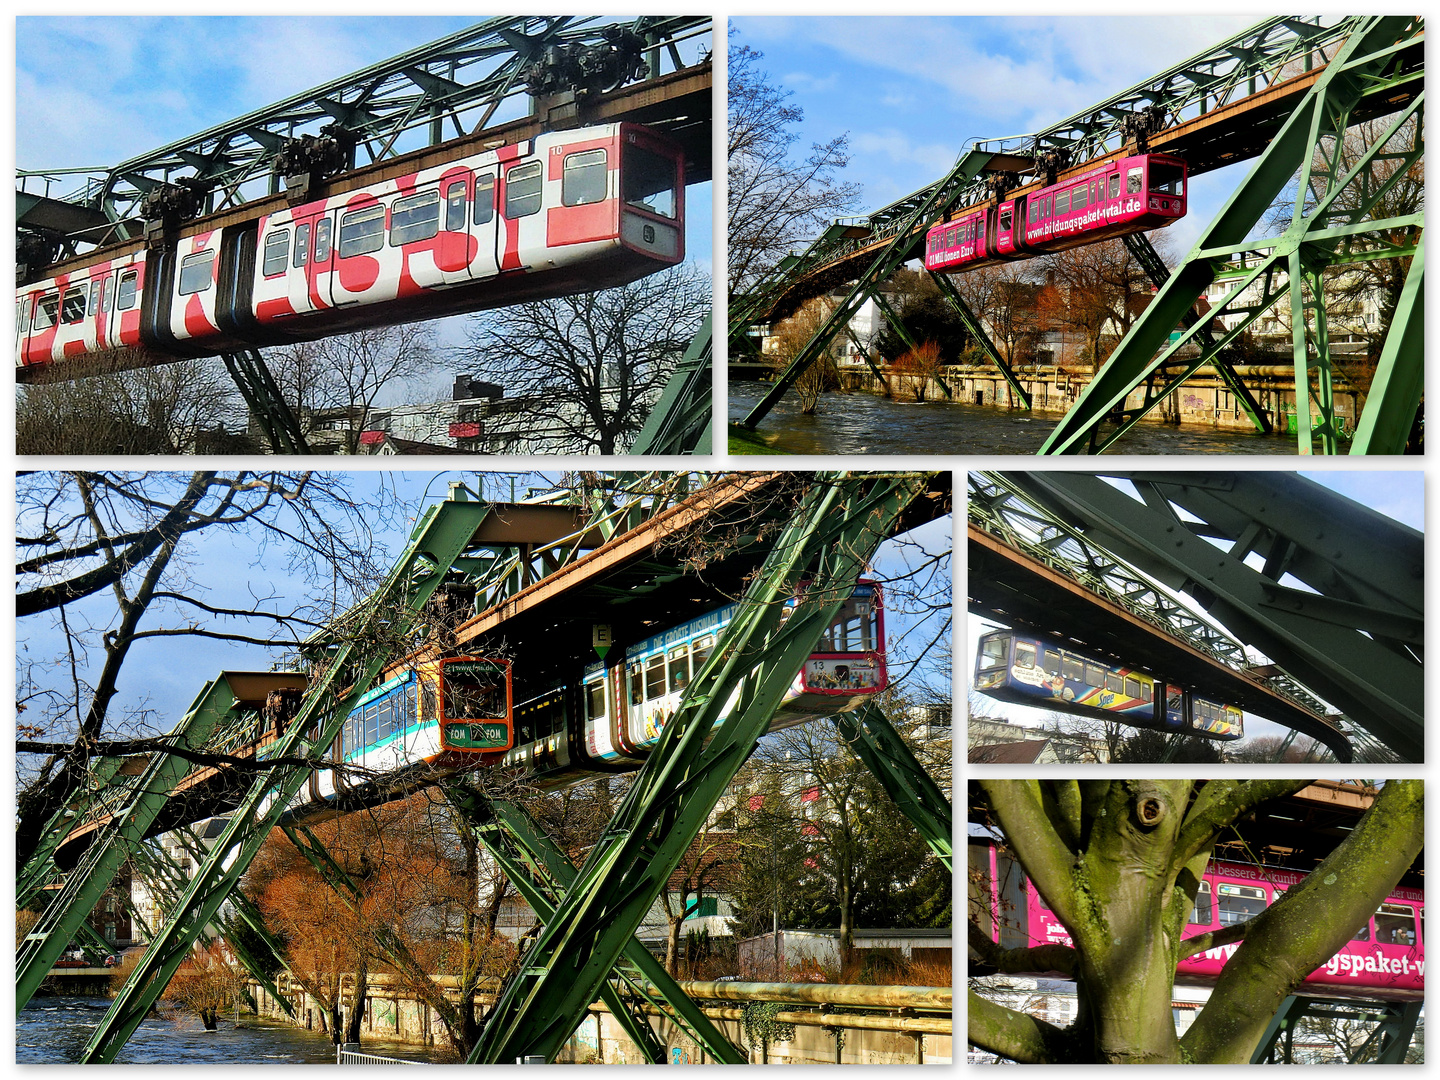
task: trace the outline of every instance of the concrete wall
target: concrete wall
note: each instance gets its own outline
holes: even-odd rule
[[[845,1064],[950,1064],[952,1052],[951,1036],[899,1034],[864,1030],[846,1030],[838,1061]],[[362,1026],[362,1053],[366,1034],[428,1047],[445,1041],[443,1024],[426,1005],[402,996],[386,995],[382,988],[369,999],[366,1019]],[[639,1047],[630,1040],[620,1025],[606,1012],[590,1012],[557,1058],[557,1063],[644,1064]],[[793,1040],[749,1048],[751,1063],[788,1064],[833,1064],[837,1062],[836,1039],[822,1027],[797,1026]],[[650,1023],[658,1038],[667,1047],[670,1064],[702,1064],[711,1060],[679,1029],[661,1017],[652,1017]],[[295,1024],[320,1031],[322,1010],[314,1001],[297,992]],[[289,1020],[274,998],[256,983],[248,984],[262,1016],[281,1021]],[[737,1047],[747,1047],[739,1020],[716,1020],[717,1024]]]

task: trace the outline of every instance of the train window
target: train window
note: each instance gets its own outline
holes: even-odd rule
[[[1086,663],[1085,668],[1085,681],[1087,685],[1098,687],[1103,687],[1105,684],[1105,671],[1098,665],[1090,663]]]
[[[338,253],[342,259],[380,250],[384,243],[385,219],[385,208],[379,205],[352,212],[341,217],[339,230]]]
[[[504,720],[509,713],[508,670],[504,663],[485,659],[461,659],[446,664],[443,669],[444,713],[447,718],[459,720]]]
[[[67,290],[64,295],[61,315],[63,322],[69,324],[81,321],[85,317],[86,299],[86,291],[84,286]]]
[[[101,310],[109,313],[113,308],[114,293],[113,282],[113,278],[108,275],[102,280],[101,301]]]
[[[682,692],[690,681],[689,657],[688,648],[682,647],[670,652],[668,660],[669,680],[668,692],[673,694]]]
[[[1140,685],[1140,696],[1142,700],[1149,702],[1153,700],[1153,688],[1151,683],[1147,681],[1142,681]]]
[[[567,155],[564,159],[562,174],[562,205],[567,206],[585,205],[604,201],[606,197],[607,155],[603,148]]]
[[[129,310],[135,306],[138,289],[138,271],[133,270],[122,274],[119,282],[116,303],[117,309],[121,311]]]
[[[1213,920],[1213,908],[1210,882],[1202,880],[1199,887],[1188,923],[1195,925],[1209,926]]]
[[[365,745],[372,745],[378,740],[378,715],[373,703],[365,707],[363,714],[364,726],[364,737]]]
[[[1137,194],[1141,193],[1142,187],[1142,167],[1135,167],[1127,170],[1126,177],[1126,194]]]
[[[437,717],[435,690],[434,684],[430,682],[422,682],[420,688],[420,711],[418,719],[422,722]]]
[[[1219,921],[1221,926],[1228,926],[1247,921],[1262,912],[1267,905],[1264,891],[1260,888],[1225,884],[1220,884],[1217,891],[1218,896]]]
[[[1399,945],[1409,947],[1418,944],[1418,939],[1413,907],[1405,905],[1383,904],[1375,916],[1376,941],[1381,944]]]
[[[1141,684],[1138,679],[1131,677],[1126,677],[1124,681],[1124,692],[1127,697],[1134,698],[1140,698]]]
[[[1066,680],[1083,681],[1084,675],[1084,664],[1080,659],[1069,654],[1063,654],[1063,675]]]
[[[1179,710],[1182,708],[1183,698],[1183,691],[1170,685],[1167,689],[1166,705],[1168,709]]]
[[[191,295],[208,290],[213,283],[213,271],[216,252],[212,249],[187,256],[181,260],[178,282],[178,295]]]
[[[394,204],[391,217],[390,247],[395,247],[436,237],[439,230],[439,195],[437,191],[432,191],[398,200]]]
[[[627,672],[628,678],[630,705],[640,705],[644,700],[644,689],[643,664],[635,663],[630,666]]]
[[[478,225],[487,223],[493,218],[494,208],[494,191],[495,179],[493,175],[485,175],[476,177],[476,190],[472,223]]]
[[[332,227],[332,220],[328,216],[315,222],[313,262],[318,264],[327,261],[330,255]]]
[[[1069,212],[1070,206],[1070,194],[1068,190],[1056,194],[1055,199],[1055,213],[1058,215],[1063,215]]]
[[[264,255],[262,263],[262,276],[270,277],[283,273],[286,268],[289,250],[290,233],[288,229],[282,229],[267,235],[264,246]]]
[[[1003,210],[1000,215],[999,229],[1003,233],[1007,233],[1011,230],[1013,222],[1013,210],[1007,207],[1007,209]]]
[[[41,297],[37,304],[34,313],[34,329],[39,330],[46,329],[54,325],[57,320],[59,308],[59,295],[56,293]]]
[[[292,264],[296,269],[305,266],[308,260],[311,225],[307,223],[296,227],[293,258]]]
[[[698,639],[693,643],[692,652],[692,673],[698,674],[701,670],[713,651],[716,639],[711,635],[707,635]]]
[[[985,668],[1004,667],[1008,660],[1010,638],[1008,634],[995,634],[982,639],[981,646],[981,666]]]
[[[455,232],[464,232],[466,227],[467,203],[466,183],[462,182],[451,184],[445,194],[446,211],[444,227],[446,231]]]
[[[16,316],[17,333],[22,334],[28,332],[31,312],[32,297],[27,295],[17,301]]]
[[[607,698],[604,679],[587,684],[587,717],[592,720],[605,718],[607,714]]]
[[[1072,212],[1081,210],[1085,208],[1087,204],[1087,186],[1082,184],[1071,191],[1071,208]]]
[[[1014,666],[1018,667],[1031,668],[1035,666],[1036,649],[1033,643],[1016,641],[1014,653]]]
[[[99,311],[100,307],[100,300],[99,296],[100,284],[98,280],[92,281],[89,290],[89,295],[87,311],[87,315],[92,316],[96,315]]]
[[[1124,679],[1117,672],[1111,671],[1105,674],[1105,688],[1109,691],[1118,695],[1124,693]]]
[[[1056,650],[1044,649],[1042,653],[1042,664],[1043,670],[1052,675],[1059,675],[1061,672],[1061,664],[1060,655]]]
[[[1121,179],[1118,172],[1109,176],[1109,193],[1108,197],[1112,200],[1118,198],[1120,194],[1120,187]]]
[[[676,163],[640,146],[631,144],[625,148],[623,173],[623,200],[630,205],[664,217],[675,218],[678,214],[677,174]]]
[[[542,162],[532,162],[512,167],[506,174],[505,203],[504,214],[507,219],[514,219],[535,214],[540,210],[542,198]]]
[[[1352,941],[1358,941],[1367,942],[1371,940],[1370,926],[1370,922],[1368,919],[1356,932],[1352,937]]]
[[[960,243],[959,234],[960,230],[956,228],[947,231],[945,235],[945,247],[952,248],[956,246]]]
[[[647,661],[645,671],[645,700],[652,700],[661,697],[665,694],[665,658],[663,654],[656,654]]]

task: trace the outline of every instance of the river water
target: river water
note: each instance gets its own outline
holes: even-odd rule
[[[777,452],[801,455],[862,454],[1036,454],[1062,414],[1037,411],[1030,413],[946,402],[907,403],[890,400],[871,393],[824,393],[816,415],[801,416],[798,398],[789,393],[758,426],[757,433]],[[1265,435],[1253,432],[1141,423],[1106,452],[1113,454],[1181,454],[1296,455],[1296,438],[1289,434]],[[768,384],[740,380],[729,385],[729,420],[741,421],[768,388]]]
[[[228,1019],[221,1019],[217,1031],[206,1032],[197,1017],[176,1013],[143,1021],[116,1059],[117,1063],[206,1065],[255,1064],[334,1064],[336,1052],[327,1034],[242,1015],[239,1029]],[[19,1015],[16,1025],[16,1063],[75,1063],[111,1003],[104,997],[35,997]],[[419,1061],[439,1059],[424,1047],[380,1040],[363,1039],[362,1052]]]

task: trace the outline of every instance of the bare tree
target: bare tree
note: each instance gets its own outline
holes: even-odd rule
[[[792,129],[803,121],[803,110],[787,102],[791,94],[776,88],[759,64],[764,54],[743,44],[730,50],[728,85],[728,288],[732,297],[750,287],[756,279],[788,253],[791,246],[812,235],[851,208],[860,194],[859,186],[840,182],[835,174],[848,164],[848,135],[840,135],[824,143],[814,143],[803,160],[791,157],[800,136]]]
[[[643,426],[650,409],[711,308],[711,280],[697,264],[685,263],[618,288],[532,302],[474,315],[469,336],[477,374],[504,387],[507,396],[520,398],[531,438],[539,427],[553,431],[556,445],[548,453],[623,454]]]
[[[1040,329],[1037,313],[1037,296],[1041,288],[1034,280],[1036,268],[1024,262],[977,268],[951,279],[974,315],[985,324],[992,342],[1002,359],[1011,366],[1033,359],[1033,346]]]
[[[272,472],[119,473],[78,472],[26,473],[17,479],[17,608],[20,640],[58,640],[54,653],[22,650],[17,691],[23,752],[44,756],[41,765],[21,764],[16,857],[22,866],[37,844],[45,822],[82,786],[95,754],[143,751],[114,744],[114,733],[153,735],[157,726],[142,710],[117,719],[111,710],[134,645],[149,638],[198,637],[252,644],[294,644],[371,588],[383,572],[371,528],[387,518],[391,501],[383,492],[362,508],[351,496],[346,475]],[[247,607],[212,603],[206,592],[220,583],[191,578],[188,563],[198,533],[219,535],[240,530],[257,533],[281,551],[291,574],[311,587],[311,597],[288,602],[269,583],[271,575],[258,566]],[[225,564],[222,571],[233,578],[237,569]]]
[[[317,424],[331,422],[330,414],[343,409],[346,419],[344,453],[356,454],[374,406],[382,394],[406,380],[419,380],[433,374],[441,364],[441,355],[436,346],[434,326],[428,323],[369,327],[350,333],[292,345],[269,352],[266,360],[285,400],[295,408],[305,433],[315,430]]]
[[[116,354],[109,363],[83,379],[17,387],[16,409],[16,449],[21,454],[78,455],[224,453],[257,451],[244,437],[245,411],[232,382],[218,359],[187,360],[156,366],[128,367],[134,358],[128,354]]]
[[[765,354],[766,360],[775,371],[783,372],[814,335],[828,317],[829,311],[824,299],[817,297],[809,300],[793,315],[774,325],[769,340],[770,347]],[[821,393],[838,385],[833,359],[827,355],[806,369],[795,382],[793,389],[800,399],[802,414],[810,415],[815,413]]]
[[[1114,239],[1058,252],[1044,257],[1042,262],[1051,284],[1039,295],[1040,316],[1081,333],[1086,344],[1085,359],[1097,367],[1104,362],[1115,343],[1127,333],[1153,289],[1143,268],[1120,239]],[[1155,237],[1157,252],[1165,254],[1163,241]]]

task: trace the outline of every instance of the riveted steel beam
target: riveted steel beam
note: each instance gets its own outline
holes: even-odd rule
[[[768,726],[790,684],[872,554],[909,502],[924,490],[928,477],[917,475],[820,474],[812,482],[704,667],[696,675],[614,818],[594,847],[570,889],[493,1010],[469,1060],[493,1063],[541,1054],[549,1061],[572,1033],[640,923],[735,774]],[[800,581],[809,583],[797,599]]]
[[[1407,761],[1423,760],[1423,535],[1299,476],[1281,472],[1209,474],[1116,473],[1135,487],[1139,501],[1094,474],[1013,473],[1010,480],[1030,497],[1073,520],[1086,535],[1167,586],[1186,592],[1223,626],[1252,645]],[[1337,616],[1339,601],[1367,611],[1366,630]],[[1299,581],[1306,589],[1288,586],[1286,576]]]
[[[946,795],[926,771],[890,723],[881,708],[872,702],[849,714],[838,714],[831,718],[846,744],[881,783],[899,808],[911,821],[947,870],[952,870],[952,806]]]

